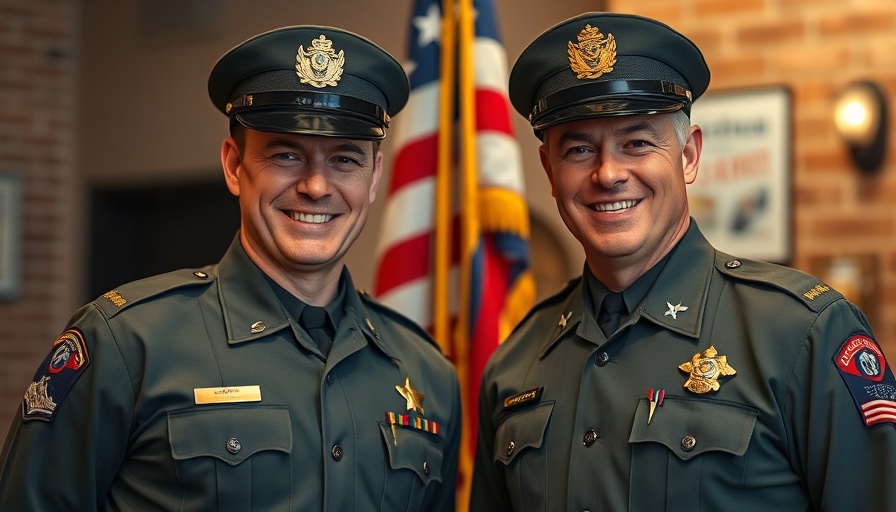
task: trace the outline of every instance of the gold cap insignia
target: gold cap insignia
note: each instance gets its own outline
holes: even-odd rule
[[[712,345],[702,354],[695,354],[690,361],[678,366],[681,371],[689,373],[688,380],[682,386],[693,392],[700,394],[719,390],[720,385],[717,381],[718,377],[735,375],[736,371],[727,362],[727,356],[717,355],[719,354]]]
[[[414,410],[424,415],[424,410],[422,404],[425,396],[411,387],[409,380],[407,377],[404,386],[400,386],[396,385],[395,388],[402,397],[406,399],[407,405],[407,410]]]
[[[595,27],[591,27],[589,23],[578,35],[578,44],[568,41],[568,55],[571,69],[576,73],[578,79],[595,79],[613,70],[613,66],[616,62],[616,43],[613,35],[609,33],[606,37]]]
[[[328,86],[336,86],[342,75],[344,63],[344,51],[340,50],[338,55],[332,47],[332,41],[327,39],[324,35],[320,35],[318,39],[313,40],[307,52],[303,46],[299,46],[296,58],[296,71],[302,83],[307,83],[317,88],[322,88]]]

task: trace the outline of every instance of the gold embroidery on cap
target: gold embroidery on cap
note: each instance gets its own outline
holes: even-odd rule
[[[344,51],[340,50],[338,55],[332,47],[332,41],[327,39],[324,35],[320,35],[318,39],[313,40],[308,51],[304,50],[303,46],[299,47],[296,57],[296,71],[302,83],[307,83],[317,88],[322,88],[326,86],[336,86],[342,75],[344,63]]]
[[[588,24],[578,35],[578,44],[568,41],[568,55],[571,69],[576,73],[578,79],[588,78],[595,79],[613,70],[613,66],[616,62],[616,41],[612,34],[608,34],[605,38],[598,28],[592,27]]]

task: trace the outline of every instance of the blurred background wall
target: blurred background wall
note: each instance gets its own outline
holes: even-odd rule
[[[11,254],[18,263],[18,283],[0,301],[0,432],[4,433],[35,370],[73,311],[135,271],[154,273],[173,266],[215,263],[232,236],[237,212],[220,176],[219,147],[227,133],[226,120],[208,101],[205,80],[218,56],[253,34],[283,25],[307,23],[336,25],[369,37],[403,61],[412,0],[382,0],[374,4],[349,0],[321,2],[270,0],[0,0],[0,177],[13,177],[21,184],[20,237],[0,240],[0,254]],[[773,85],[787,86],[792,96],[792,266],[829,278],[864,307],[887,354],[896,359],[896,176],[890,156],[875,175],[859,173],[833,128],[832,109],[835,92],[854,79],[879,81],[891,100],[896,89],[896,6],[892,0],[627,0],[495,0],[502,37],[511,63],[541,30],[585,10],[608,10],[644,14],[666,22],[693,39],[703,50],[713,74],[710,92]],[[519,115],[514,123],[523,151],[533,229],[533,257],[540,272],[541,297],[581,271],[582,251],[559,220],[537,157],[537,141]],[[358,286],[370,289],[383,195],[382,189],[367,226],[347,260]],[[388,136],[384,148],[387,171],[392,163]]]

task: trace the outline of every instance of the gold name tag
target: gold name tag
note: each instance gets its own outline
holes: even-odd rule
[[[195,388],[194,392],[195,404],[223,403],[246,402],[254,402],[261,401],[261,397],[260,386],[254,385],[252,386],[222,387],[208,388]]]

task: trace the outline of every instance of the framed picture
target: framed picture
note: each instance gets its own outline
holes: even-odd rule
[[[703,133],[703,148],[696,181],[688,187],[690,211],[704,235],[717,249],[736,256],[785,264],[792,259],[792,189],[791,96],[788,88],[775,86],[769,87],[706,93],[692,107],[692,123],[701,126]]]
[[[17,174],[6,172],[0,172],[0,299],[12,299],[18,294],[21,280],[20,273],[21,250],[22,188],[21,179]]]

